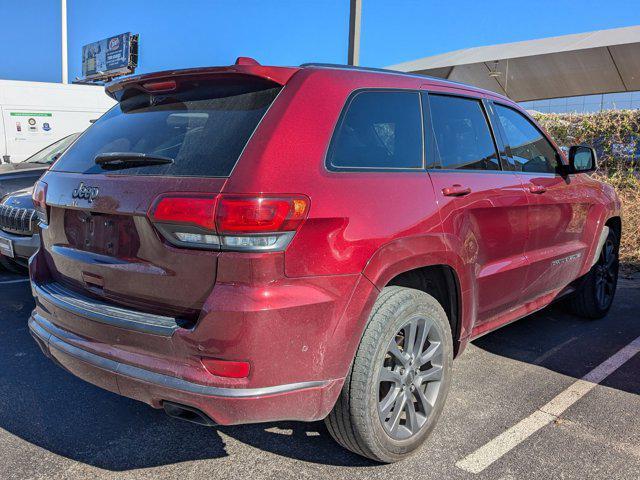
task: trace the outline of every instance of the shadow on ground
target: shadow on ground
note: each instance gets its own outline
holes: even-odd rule
[[[598,320],[586,320],[567,314],[561,303],[551,306],[488,335],[473,341],[474,345],[491,353],[519,361],[537,365],[562,374],[576,378],[580,378],[632,341],[640,336],[640,276],[633,279],[620,279],[615,302],[606,318]],[[601,383],[603,385],[640,395],[640,378],[628,378],[623,375],[614,374]],[[636,357],[631,362],[640,360]]]
[[[109,393],[75,378],[46,359],[28,333],[27,318],[34,304],[27,283],[3,285],[0,304],[0,427],[24,440],[62,456],[100,468],[115,471],[152,467],[202,459],[213,459],[228,456],[219,431],[259,449],[302,461],[332,465],[365,466],[374,464],[341,448],[331,440],[322,422],[305,424],[297,422],[216,428],[208,428],[171,419],[144,404]],[[638,289],[617,302],[609,318],[596,322],[586,322],[564,314],[557,306],[546,310],[475,341],[476,346],[495,354],[531,363],[578,378],[640,334],[640,322],[634,321],[640,306],[640,282],[630,283],[620,287]],[[638,378],[615,377],[610,386],[640,394]]]

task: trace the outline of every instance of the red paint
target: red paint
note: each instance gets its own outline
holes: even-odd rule
[[[203,385],[233,388],[257,388],[301,382],[326,381],[326,385],[294,392],[240,399],[209,397],[136,381],[125,375],[98,370],[58,350],[51,353],[73,373],[106,388],[159,407],[163,399],[198,407],[222,424],[289,419],[312,420],[323,418],[331,409],[350,366],[367,318],[379,291],[397,274],[425,266],[446,265],[455,272],[461,311],[460,347],[470,339],[546,306],[578,276],[588,271],[604,221],[619,214],[619,203],[611,189],[581,174],[569,177],[460,171],[372,172],[329,172],[324,165],[324,156],[343,105],[355,88],[392,88],[463,94],[517,105],[493,93],[421,77],[342,69],[265,67],[242,60],[236,66],[155,73],[124,80],[107,87],[113,94],[125,85],[239,74],[259,76],[286,85],[253,135],[229,178],[153,177],[99,174],[89,175],[49,172],[44,175],[51,222],[42,235],[43,247],[30,263],[34,283],[53,279],[130,309],[190,318],[196,326],[178,329],[170,338],[147,334],[90,321],[41,300],[35,312],[56,326],[53,335],[78,348],[115,361]],[[175,205],[156,204],[155,216],[184,214],[182,220],[212,228],[213,198],[230,200],[219,205],[233,222],[218,219],[218,227],[231,232],[248,219],[258,226],[270,221],[293,222],[297,232],[285,252],[258,253],[194,250],[169,246],[146,216],[159,196],[210,199],[194,211],[195,220]],[[86,247],[87,232],[78,231],[76,241],[65,230],[65,214],[80,216],[87,212],[128,219],[116,225],[140,247],[124,256],[113,256],[103,249],[111,234],[102,228]],[[201,361],[203,357],[252,365],[245,379],[211,374]],[[100,192],[90,206],[84,200],[71,209],[73,191],[81,181]],[[268,211],[256,210],[255,198],[286,198]],[[304,217],[292,214],[291,199],[304,199]],[[580,253],[576,261],[555,266],[552,261]],[[100,287],[85,278],[101,278]]]

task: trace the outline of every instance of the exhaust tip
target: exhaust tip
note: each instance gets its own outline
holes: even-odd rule
[[[162,403],[164,411],[168,416],[193,423],[206,426],[214,426],[217,424],[200,410],[196,408],[172,402],[168,401],[163,401]]]

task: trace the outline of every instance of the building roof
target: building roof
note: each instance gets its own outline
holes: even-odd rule
[[[467,83],[506,95],[516,101],[524,101],[582,95],[640,90],[640,26],[628,27],[526,41],[465,49],[392,65],[387,68],[405,72],[419,73]]]

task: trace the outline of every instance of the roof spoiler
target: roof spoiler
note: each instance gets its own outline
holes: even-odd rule
[[[154,83],[162,81],[175,82],[176,79],[188,77],[203,77],[222,74],[239,74],[252,76],[268,80],[280,85],[285,85],[288,81],[300,68],[298,67],[284,67],[262,66],[255,59],[248,57],[238,57],[234,65],[217,67],[205,67],[188,69],[170,70],[121,78],[121,79],[108,83],[105,87],[105,92],[111,97],[117,100],[117,93],[130,86],[137,85],[141,86],[146,83]]]

